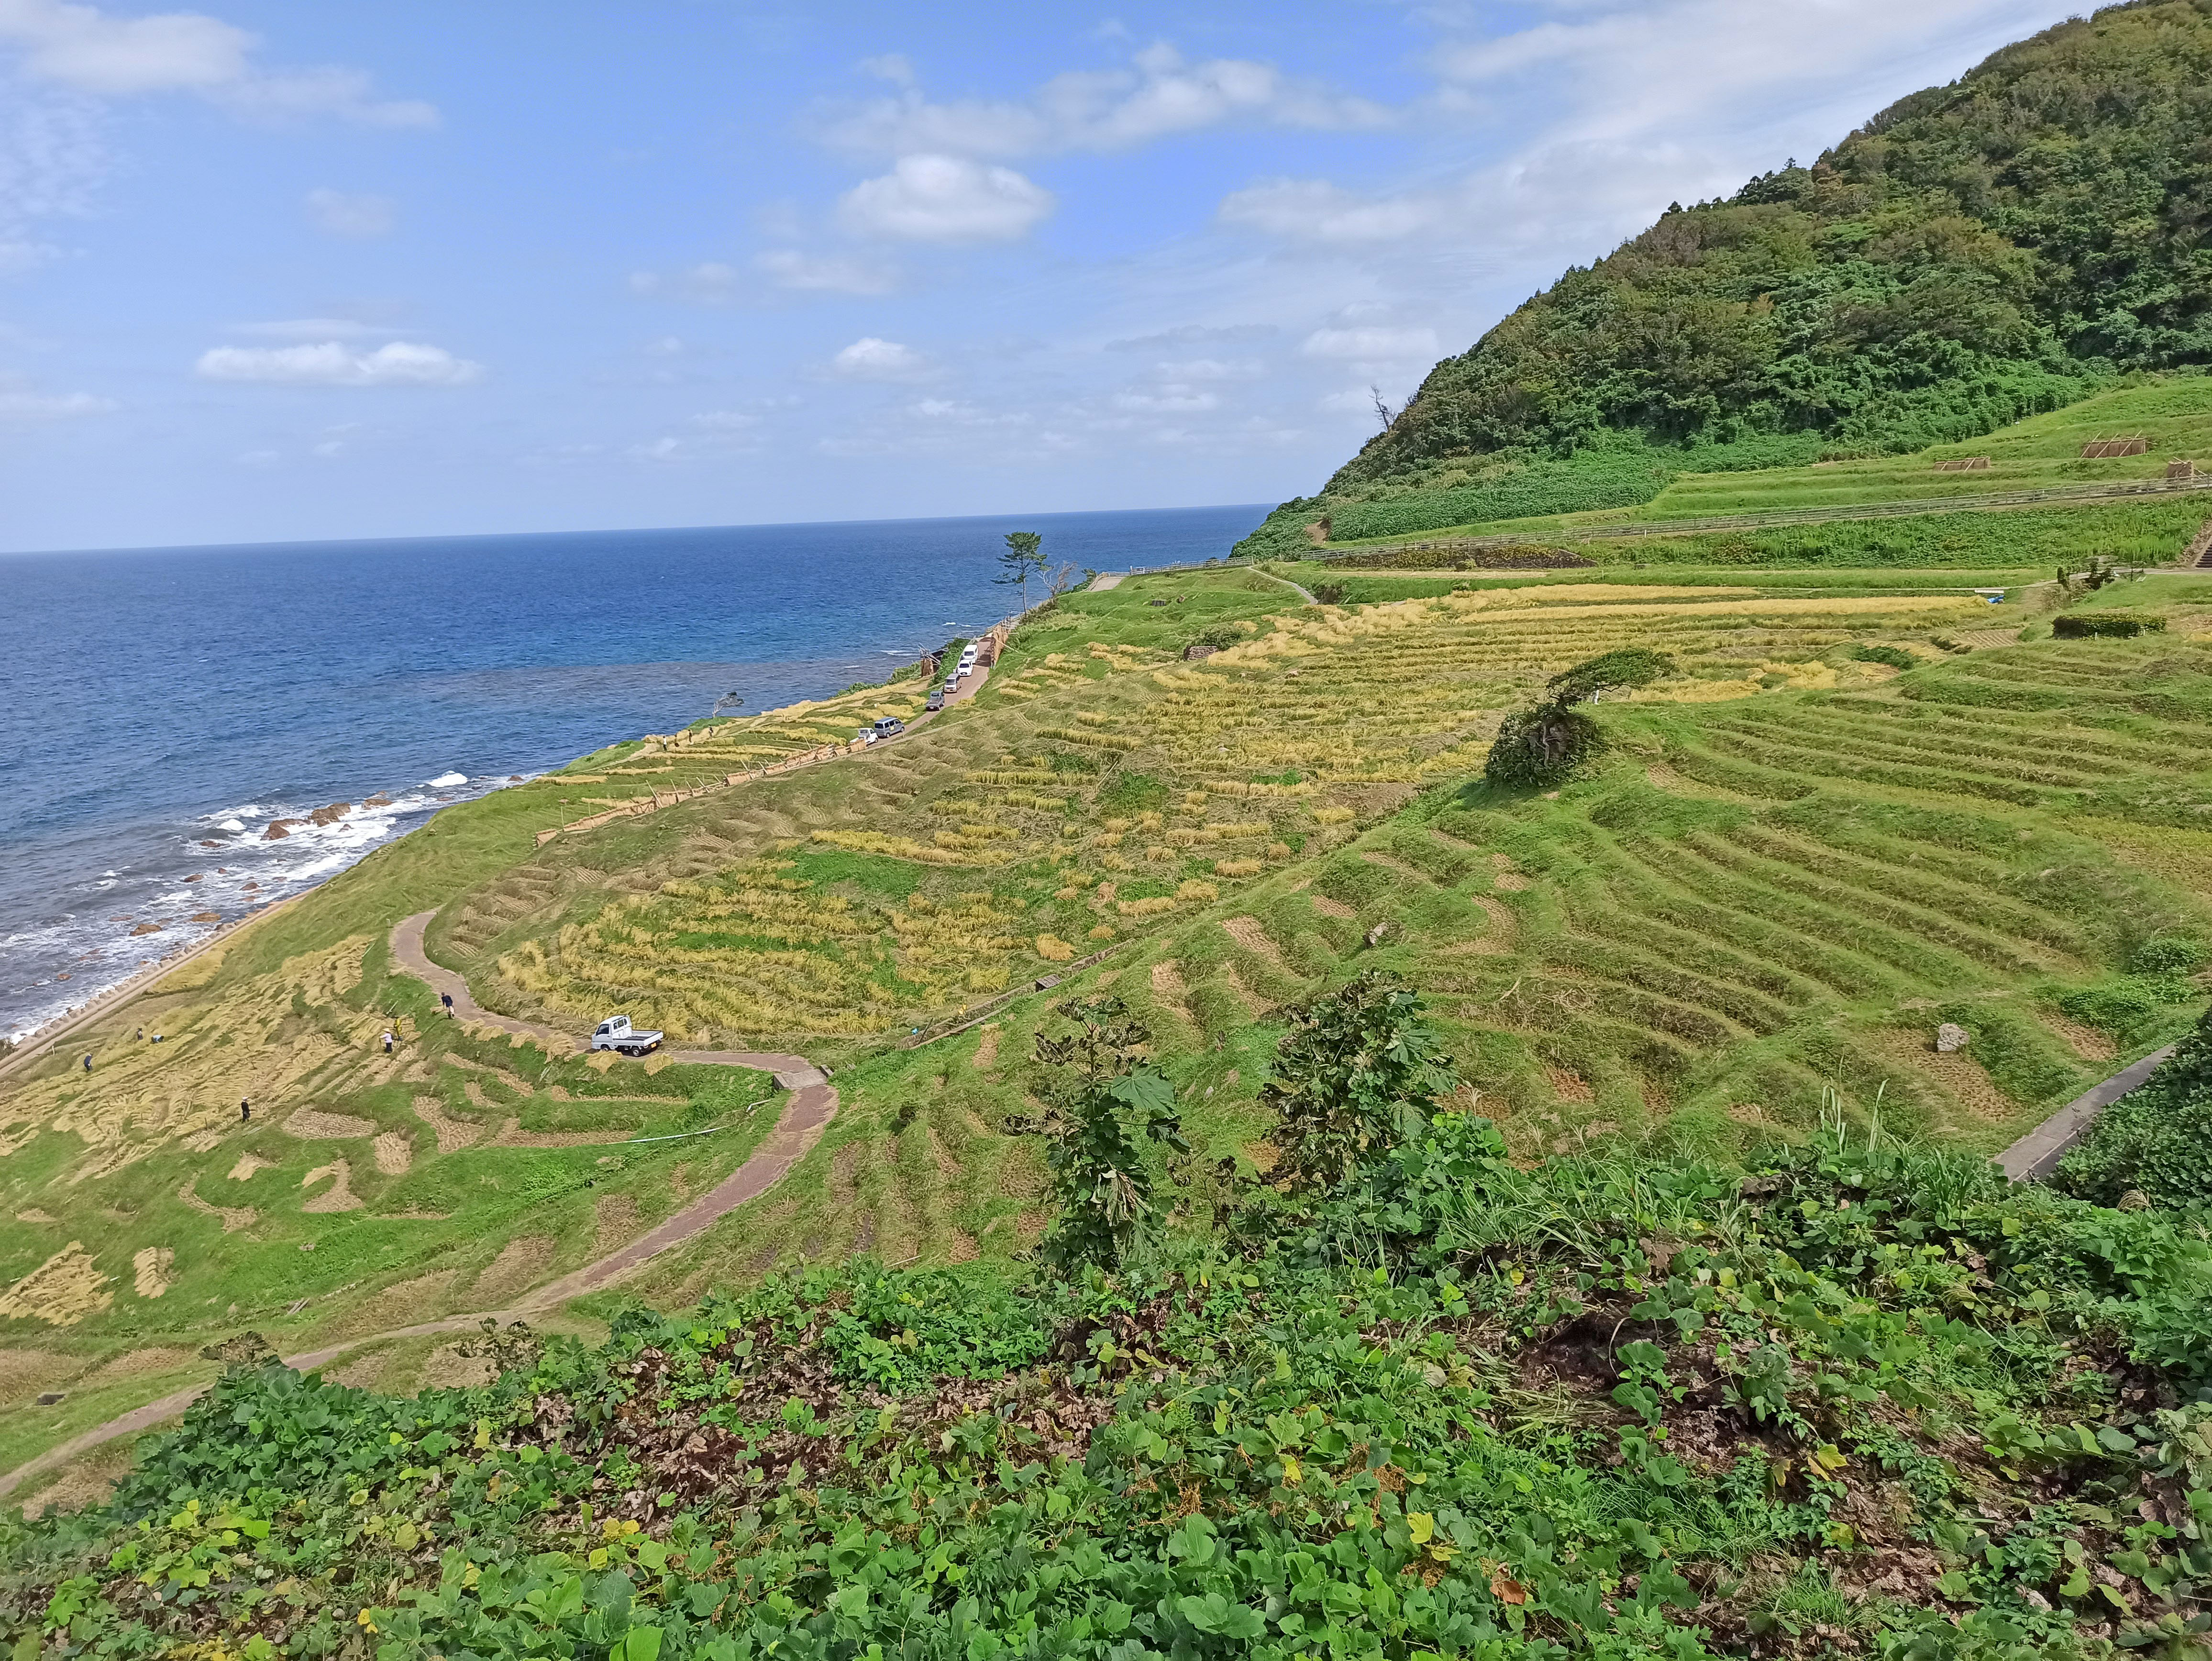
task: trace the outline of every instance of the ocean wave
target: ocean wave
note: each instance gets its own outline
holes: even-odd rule
[[[324,881],[438,810],[520,782],[521,775],[463,776],[449,772],[421,786],[389,794],[379,791],[318,823],[312,815],[328,808],[264,800],[201,815],[176,827],[169,856],[107,871],[81,885],[61,917],[12,931],[0,940],[0,1029],[14,1042],[30,1038],[117,986],[204,943],[222,927]],[[280,824],[284,834],[271,839],[269,830]]]

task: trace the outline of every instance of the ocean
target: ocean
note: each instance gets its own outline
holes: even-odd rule
[[[881,678],[903,660],[1018,610],[1013,590],[993,583],[1006,532],[1040,531],[1048,558],[1105,570],[1222,556],[1267,512],[1267,506],[1089,514],[0,556],[8,623],[0,666],[0,1033],[21,1037],[244,912],[312,886],[447,805],[561,764],[614,740],[687,725],[732,692],[753,712]],[[338,802],[354,811],[268,841],[269,824]]]

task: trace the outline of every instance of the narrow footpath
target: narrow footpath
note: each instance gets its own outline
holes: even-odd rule
[[[557,1306],[570,1299],[611,1285],[640,1265],[701,1233],[726,1214],[769,1191],[817,1144],[838,1110],[839,1096],[824,1073],[801,1056],[771,1052],[681,1050],[667,1052],[680,1063],[741,1067],[771,1073],[789,1093],[775,1127],[760,1147],[720,1183],[648,1232],[610,1254],[530,1291],[503,1309],[465,1313],[349,1338],[326,1347],[283,1356],[284,1364],[301,1372],[312,1372],[356,1349],[385,1342],[475,1330],[488,1317],[504,1323]],[[456,1018],[545,1043],[556,1036],[554,1029],[484,1011],[474,1001],[462,977],[432,962],[424,951],[423,934],[434,911],[406,917],[391,931],[394,963],[404,971],[452,998]],[[204,1393],[204,1385],[173,1393],[80,1433],[0,1477],[0,1500],[29,1481],[119,1437],[135,1436],[178,1416]]]

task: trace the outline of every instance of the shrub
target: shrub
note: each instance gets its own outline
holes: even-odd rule
[[[2058,638],[2133,637],[2145,632],[2163,631],[2166,619],[2152,615],[2108,611],[2062,615],[2053,619],[2052,634]]]
[[[2128,959],[2127,972],[2132,976],[2166,976],[2191,974],[2212,960],[2212,948],[2195,940],[2166,936],[2152,938],[2136,948]]]
[[[1273,1140],[1282,1154],[1271,1176],[1288,1189],[1327,1193],[1340,1189],[1369,1163],[1406,1138],[1419,1136],[1436,1098],[1454,1087],[1453,1066],[1422,1017],[1419,996],[1388,971],[1367,970],[1338,990],[1290,1010],[1291,1030],[1278,1045],[1271,1077],[1261,1092],[1261,1104],[1275,1116]]]
[[[2062,1160],[2055,1178],[2059,1188],[2079,1197],[2112,1205],[2131,1190],[2140,1190],[2155,1204],[2175,1208],[2212,1206],[2212,1011],[2208,1013],[2144,1085],[2104,1110],[2082,1141]]]
[[[1053,1074],[1043,1087],[1044,1110],[1032,1118],[1007,1120],[1010,1133],[1042,1135],[1048,1140],[1047,1159],[1059,1212],[1042,1247],[1048,1260],[1061,1265],[1116,1262],[1124,1258],[1154,1218],[1148,1156],[1157,1143],[1185,1153],[1173,1085],[1141,1056],[1151,1035],[1117,998],[1070,999],[1054,1010],[1076,1030],[1060,1037],[1036,1037],[1036,1059]]]
[[[1918,660],[1902,648],[1886,645],[1875,644],[1859,646],[1850,654],[1854,660],[1882,664],[1904,671],[1917,666]]]
[[[1504,717],[1485,764],[1485,777],[1493,784],[1507,787],[1533,787],[1556,784],[1603,747],[1602,732],[1596,722],[1572,709],[1556,704],[1546,704],[1529,710],[1515,712]]]

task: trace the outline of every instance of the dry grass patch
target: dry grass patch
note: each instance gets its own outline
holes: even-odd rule
[[[325,1191],[306,1202],[302,1208],[306,1213],[321,1214],[347,1212],[361,1208],[366,1202],[352,1191],[349,1185],[350,1170],[347,1160],[341,1159],[311,1171],[302,1178],[301,1186],[306,1189],[328,1178],[330,1185]]]
[[[1358,914],[1354,909],[1324,894],[1309,893],[1309,902],[1316,911],[1325,916],[1341,921],[1350,921],[1355,919]]]
[[[1295,973],[1282,957],[1279,949],[1255,917],[1242,916],[1224,921],[1222,927],[1236,944],[1261,958],[1279,972],[1295,977]]]
[[[412,1139],[403,1132],[389,1131],[378,1135],[374,1144],[374,1162],[379,1173],[392,1176],[405,1174],[411,1166],[413,1147]]]
[[[371,1135],[376,1129],[374,1122],[349,1115],[330,1113],[311,1108],[297,1109],[283,1122],[281,1128],[289,1135],[303,1141],[356,1140]]]
[[[471,1122],[453,1117],[446,1114],[441,1098],[417,1095],[410,1104],[415,1115],[430,1127],[435,1135],[438,1153],[441,1154],[465,1149],[483,1138],[483,1127]]]
[[[1965,1051],[1946,1055],[1936,1052],[1924,1032],[1888,1029],[1877,1035],[1876,1046],[1887,1059],[1959,1104],[1972,1118],[1984,1123],[2002,1123],[2016,1116],[2020,1107],[1995,1086],[1986,1071]]]
[[[629,1241],[641,1231],[642,1223],[635,1199],[631,1195],[608,1195],[599,1199],[595,1209],[595,1252],[604,1254]]]
[[[196,1192],[193,1180],[189,1179],[178,1189],[176,1197],[189,1208],[202,1214],[217,1218],[225,1234],[239,1232],[251,1226],[258,1214],[253,1208],[224,1208],[213,1205],[201,1198]]]
[[[2118,1052],[2116,1043],[2103,1032],[2057,1012],[2039,1007],[2034,1014],[2040,1024],[2063,1038],[2079,1057],[2090,1062],[2106,1062],[2116,1059]]]
[[[1000,1031],[998,1024],[994,1022],[983,1026],[971,1063],[977,1071],[988,1071],[996,1064],[1000,1050]]]
[[[247,1181],[260,1171],[276,1168],[275,1162],[262,1158],[257,1154],[249,1152],[242,1153],[228,1174],[228,1179],[234,1181]]]
[[[0,1318],[35,1319],[54,1326],[70,1326],[112,1305],[112,1277],[101,1272],[80,1242],[71,1241],[0,1296]]]
[[[556,1242],[550,1236],[530,1235],[510,1241],[474,1281],[471,1297],[487,1305],[495,1305],[543,1281],[553,1261]]]
[[[173,1282],[174,1250],[171,1248],[149,1246],[138,1250],[133,1256],[134,1289],[141,1299],[160,1299]]]
[[[177,1347],[156,1346],[131,1350],[112,1359],[77,1380],[80,1387],[91,1387],[130,1378],[173,1371],[190,1366],[199,1359],[194,1351]]]

